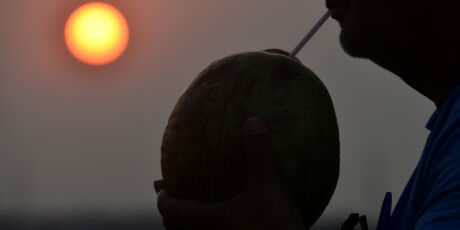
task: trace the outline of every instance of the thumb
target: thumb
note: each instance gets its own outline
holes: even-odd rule
[[[257,117],[251,117],[245,122],[244,129],[244,146],[248,162],[249,172],[249,183],[271,183],[280,178],[279,173],[274,160],[271,137],[267,127],[261,119]]]

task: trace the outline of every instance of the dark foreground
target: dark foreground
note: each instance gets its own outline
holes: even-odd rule
[[[80,216],[58,217],[41,217],[10,215],[0,215],[0,229],[3,230],[163,230],[161,220],[159,217],[143,215],[139,216],[118,216],[92,215]],[[312,230],[336,230],[340,229],[341,221],[332,221],[326,224],[323,223],[313,226]]]

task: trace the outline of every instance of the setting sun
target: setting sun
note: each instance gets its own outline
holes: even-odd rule
[[[75,10],[70,16],[65,27],[65,38],[67,46],[72,54],[79,60],[90,65],[102,65],[107,64],[117,59],[125,51],[129,38],[129,29],[126,21],[122,13],[109,4],[98,2],[92,2],[84,5]]]

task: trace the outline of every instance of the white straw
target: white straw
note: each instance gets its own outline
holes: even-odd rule
[[[296,56],[300,51],[313,36],[319,29],[327,20],[331,15],[331,11],[327,11],[322,17],[313,27],[304,38],[290,54],[289,57],[293,58],[297,57]]]

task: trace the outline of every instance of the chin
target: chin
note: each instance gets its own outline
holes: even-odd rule
[[[361,31],[353,30],[350,28],[344,28],[340,33],[340,43],[344,51],[349,55],[356,58],[369,58],[373,52],[372,52],[376,47],[372,44],[374,40],[369,35],[364,33]]]
[[[385,29],[371,22],[372,17],[368,16],[360,16],[355,14],[349,13],[346,17],[339,21],[341,29],[340,34],[340,43],[344,51],[349,55],[356,58],[370,58],[376,55],[381,52],[385,52],[385,44]],[[369,20],[363,20],[363,18],[369,18]]]

